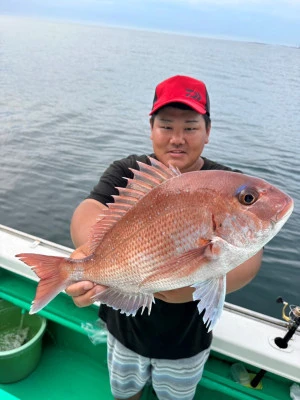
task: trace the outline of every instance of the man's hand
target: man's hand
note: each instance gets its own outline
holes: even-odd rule
[[[65,289],[66,293],[71,296],[76,306],[81,307],[85,307],[93,304],[94,300],[90,299],[95,295],[101,292],[106,289],[106,286],[98,285],[90,281],[81,281],[76,283],[72,284]],[[77,249],[72,253],[71,258],[80,259],[87,257],[88,255],[87,245],[85,244]]]

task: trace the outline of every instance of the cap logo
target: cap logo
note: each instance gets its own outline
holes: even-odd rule
[[[201,95],[197,91],[190,89],[186,89],[186,97],[189,97],[195,99],[195,100],[200,102],[201,100]]]

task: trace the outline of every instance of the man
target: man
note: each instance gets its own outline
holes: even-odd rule
[[[108,362],[112,392],[116,399],[138,400],[147,381],[151,378],[153,387],[160,400],[193,400],[197,384],[201,378],[204,366],[209,354],[212,336],[207,330],[192,298],[193,288],[187,287],[155,294],[156,302],[150,315],[137,313],[135,317],[129,317],[104,305],[100,307],[100,316],[106,323],[108,331]],[[151,137],[154,152],[153,156],[166,165],[173,164],[182,172],[212,169],[231,169],[201,157],[204,146],[208,143],[211,127],[209,97],[204,83],[191,77],[181,76],[174,76],[160,83],[156,88],[150,121]],[[147,156],[132,156],[115,162],[105,171],[98,184],[87,199],[82,202],[75,211],[71,223],[71,234],[73,242],[76,247],[80,246],[72,257],[81,258],[87,255],[86,245],[90,229],[98,216],[108,203],[113,201],[112,195],[117,194],[116,186],[127,186],[123,177],[133,177],[132,172],[128,168],[138,168],[136,160],[148,162]],[[227,293],[237,290],[251,281],[258,271],[261,263],[262,250],[253,257],[227,274]],[[67,293],[72,296],[76,305],[80,307],[88,306],[92,303],[91,298],[102,288],[90,282],[80,282],[67,287]]]

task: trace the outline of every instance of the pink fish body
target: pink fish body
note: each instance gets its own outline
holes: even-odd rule
[[[120,194],[103,214],[93,229],[90,242],[91,256],[81,260],[67,259],[26,253],[17,255],[21,260],[30,265],[41,279],[34,302],[31,309],[31,313],[37,312],[70,284],[76,281],[89,280],[109,287],[94,298],[129,315],[135,315],[138,309],[147,307],[150,314],[155,292],[190,286],[196,287],[193,293],[194,300],[200,300],[198,304],[199,313],[205,309],[204,320],[212,330],[219,318],[224,303],[226,284],[226,273],[241,264],[259,251],[279,231],[290,215],[293,209],[293,200],[286,194],[263,180],[238,173],[217,170],[209,171],[198,171],[181,174],[174,167],[169,169],[159,162],[151,158],[152,166],[139,163],[140,171],[133,171],[135,176],[128,184],[126,188],[119,188]]]

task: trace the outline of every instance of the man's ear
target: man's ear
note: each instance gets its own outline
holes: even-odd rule
[[[152,136],[154,121],[154,119],[150,117],[149,121],[150,127],[150,138],[152,141]]]
[[[207,135],[205,143],[207,143],[205,144],[209,143],[209,139],[211,128],[211,122],[206,130],[206,135]]]

